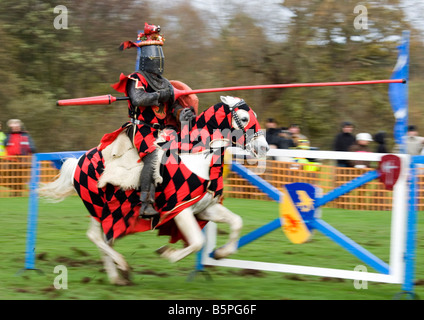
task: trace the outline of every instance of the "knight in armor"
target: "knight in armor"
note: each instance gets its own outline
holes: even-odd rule
[[[144,218],[150,218],[158,214],[153,205],[155,197],[155,187],[153,183],[153,173],[157,158],[157,146],[155,142],[160,131],[169,126],[177,127],[177,121],[191,121],[195,116],[195,109],[182,107],[179,103],[174,101],[173,88],[170,82],[163,75],[165,58],[162,48],[165,38],[159,33],[161,27],[145,23],[144,33],[138,35],[137,42],[128,41],[121,43],[120,50],[136,47],[138,51],[136,71],[128,76],[121,74],[119,82],[112,86],[116,91],[123,93],[130,98],[128,103],[130,120],[121,127],[126,129],[129,137],[138,151],[144,165],[140,177],[140,199],[141,203],[140,216]]]

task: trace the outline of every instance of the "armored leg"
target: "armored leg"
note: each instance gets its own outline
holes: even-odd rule
[[[158,214],[153,205],[155,200],[155,187],[152,181],[154,167],[157,156],[157,150],[147,155],[143,159],[143,163],[144,165],[140,177],[140,198],[141,204],[140,213],[140,217],[146,218],[150,218]]]

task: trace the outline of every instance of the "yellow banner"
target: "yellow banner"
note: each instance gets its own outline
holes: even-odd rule
[[[279,206],[279,213],[282,224],[281,228],[287,237],[292,243],[299,244],[304,243],[310,239],[311,233],[307,227],[300,214],[289,193],[285,187],[283,187],[283,196]]]

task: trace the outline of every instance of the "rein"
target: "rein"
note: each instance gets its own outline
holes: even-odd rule
[[[248,143],[252,142],[250,141],[264,134],[262,131],[258,131],[251,135],[247,135],[247,133],[240,119],[235,110],[237,107],[243,104],[245,104],[244,100],[241,100],[241,101],[234,105],[235,106],[230,107],[230,109],[232,117],[236,123],[237,126],[240,131],[241,129],[245,138],[245,143],[244,141],[245,147],[246,147]]]

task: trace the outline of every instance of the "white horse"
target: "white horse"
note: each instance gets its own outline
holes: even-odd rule
[[[168,228],[178,228],[179,239],[186,241],[186,246],[180,250],[165,245],[156,251],[173,263],[203,248],[204,238],[201,228],[209,221],[228,224],[230,228],[228,243],[215,251],[215,259],[224,258],[236,251],[242,226],[242,219],[221,204],[219,195],[222,191],[223,158],[226,147],[232,143],[244,148],[257,158],[264,157],[269,149],[261,130],[255,114],[242,99],[227,96],[221,98],[222,102],[215,105],[198,115],[190,132],[192,152],[180,153],[166,158],[160,165],[161,175],[154,175],[157,183],[155,208],[161,213],[159,221],[140,219],[138,213],[140,207],[139,194],[134,176],[138,179],[142,166],[138,161],[138,153],[125,134],[120,134],[114,142],[101,151],[94,147],[79,159],[70,158],[65,161],[56,180],[39,188],[39,194],[45,198],[59,201],[77,191],[92,216],[91,223],[87,233],[88,238],[98,247],[103,255],[104,265],[111,283],[119,285],[129,285],[129,266],[122,255],[112,248],[115,239],[133,233],[149,230],[155,228],[167,235]],[[171,174],[179,170],[183,178]],[[212,182],[216,185],[215,190],[209,190]]]

